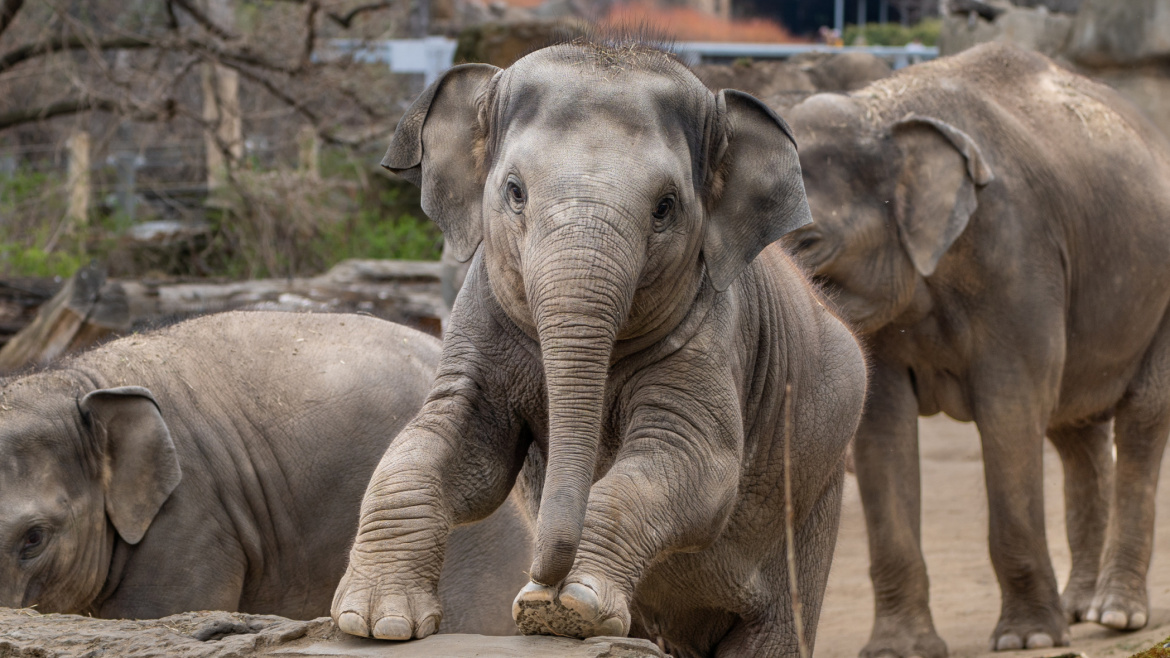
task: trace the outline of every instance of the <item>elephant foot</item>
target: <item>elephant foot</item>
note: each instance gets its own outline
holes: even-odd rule
[[[929,621],[924,624],[907,624],[887,619],[883,620],[879,619],[875,624],[870,640],[860,652],[860,658],[945,658],[948,653],[947,645],[937,633]]]
[[[550,587],[531,582],[518,593],[513,605],[513,617],[521,633],[525,635],[543,634],[583,638],[595,636],[626,636],[630,627],[630,616],[625,602],[614,596],[605,597],[604,588],[595,583],[587,584],[577,582],[565,584],[562,588]],[[612,605],[606,606],[601,602],[610,598]]]
[[[1003,651],[1025,649],[1048,648],[1056,646],[1068,646],[1072,638],[1062,609],[1054,605],[1051,610],[1044,610],[1031,614],[1010,614],[1005,612],[998,623],[989,643],[989,649],[993,651]]]
[[[1091,606],[1092,601],[1095,595],[1095,578],[1091,581],[1075,579],[1071,579],[1061,596],[1061,603],[1066,615],[1066,620],[1070,623],[1087,621],[1087,614]]]
[[[362,637],[390,640],[420,639],[433,634],[438,630],[442,617],[441,608],[437,596],[433,593],[417,589],[397,587],[392,583],[374,579],[362,578],[348,572],[340,584],[334,598],[331,615],[338,628],[345,633]]]
[[[1136,630],[1144,627],[1148,621],[1148,599],[1144,579],[1137,582],[1126,582],[1134,579],[1111,578],[1103,575],[1099,582],[1092,600],[1084,617],[1088,621],[1092,621],[1117,630]]]

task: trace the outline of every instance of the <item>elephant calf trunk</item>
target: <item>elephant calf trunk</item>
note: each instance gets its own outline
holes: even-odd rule
[[[604,409],[606,382],[613,343],[612,332],[582,336],[584,324],[564,322],[562,317],[556,329],[540,330],[549,405],[549,453],[537,524],[535,557],[530,577],[536,583],[552,586],[563,580],[572,567],[581,537],[589,491],[592,484]]]

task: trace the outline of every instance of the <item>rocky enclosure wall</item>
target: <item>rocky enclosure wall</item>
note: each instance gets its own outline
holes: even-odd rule
[[[944,19],[939,45],[941,55],[953,54],[984,42],[995,41],[1011,43],[1043,53],[1071,69],[1098,79],[1112,87],[1134,104],[1170,136],[1170,0],[1083,0],[1075,13],[1054,12],[1043,6],[1027,8],[996,2],[980,2],[979,10],[955,12]],[[966,8],[973,3],[951,3]]]

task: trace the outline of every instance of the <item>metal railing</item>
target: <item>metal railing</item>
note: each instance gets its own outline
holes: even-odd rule
[[[833,53],[864,52],[888,60],[895,69],[938,57],[938,48],[916,44],[901,46],[830,46],[822,44],[789,44],[686,41],[665,45],[689,65],[732,61],[738,59],[784,59],[806,53]],[[313,55],[316,61],[329,61],[346,56],[352,57],[355,61],[386,64],[392,72],[423,74],[427,86],[452,66],[457,42],[446,37],[427,37],[420,39],[363,40],[355,39],[330,39]]]
[[[838,53],[859,52],[868,53],[890,61],[895,69],[938,57],[938,48],[914,44],[903,46],[830,46],[822,44],[791,44],[712,42],[676,42],[670,48],[689,65],[746,58],[755,59],[784,59],[807,53]]]

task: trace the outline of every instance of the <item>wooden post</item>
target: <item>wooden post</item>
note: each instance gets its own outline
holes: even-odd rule
[[[299,131],[297,136],[298,150],[298,170],[307,177],[315,180],[320,178],[319,167],[319,140],[317,132],[312,126],[303,126]]]
[[[232,69],[218,65],[204,64],[202,74],[202,86],[204,98],[203,116],[209,127],[205,134],[206,152],[209,190],[214,191],[223,188],[227,181],[227,171],[243,159],[242,119],[239,104],[239,82],[238,73]]]
[[[66,213],[67,221],[72,230],[83,231],[87,224],[91,192],[90,171],[90,141],[89,132],[80,131],[73,134],[67,141],[68,157],[67,190],[68,205]]]
[[[235,69],[208,63],[202,66],[203,117],[208,127],[205,132],[206,158],[209,190],[212,194],[226,185],[228,171],[243,159],[242,118],[239,101],[239,76]],[[221,27],[231,30],[235,25],[234,12],[229,0],[206,0],[208,17]]]

